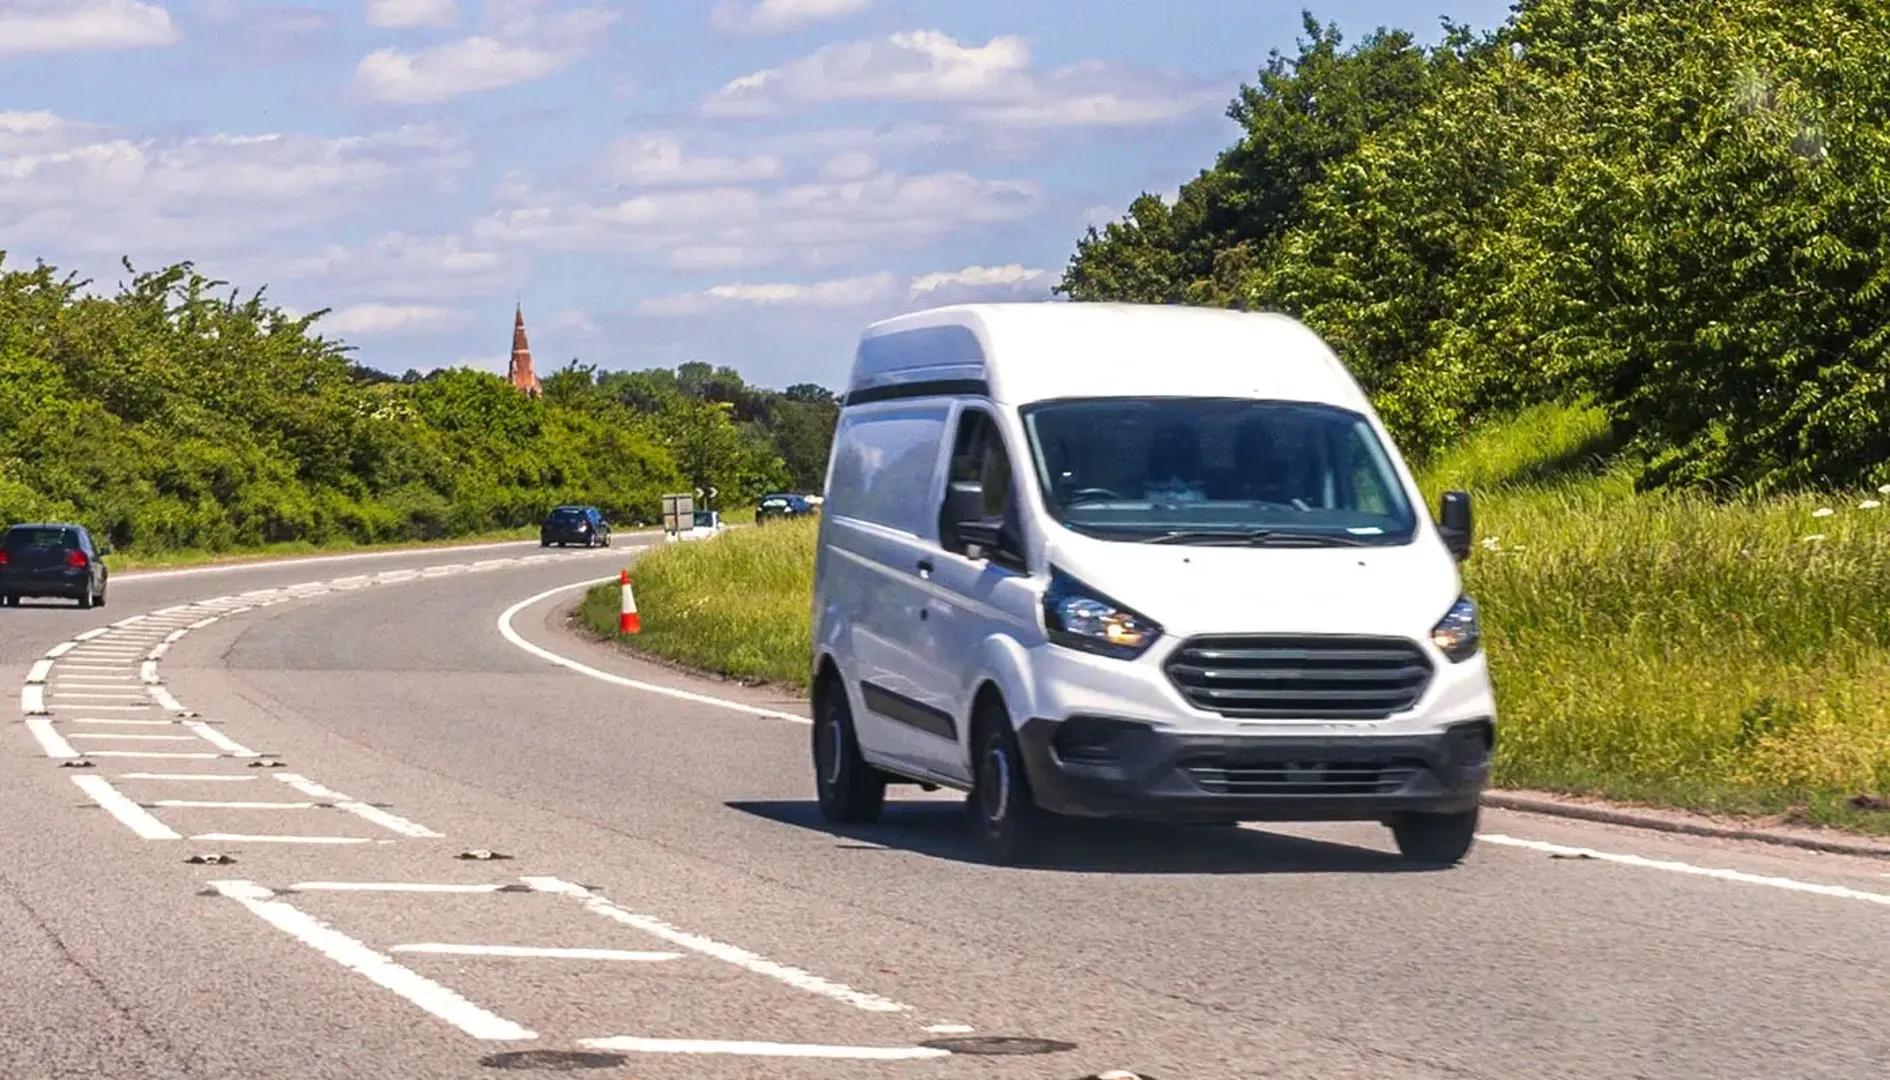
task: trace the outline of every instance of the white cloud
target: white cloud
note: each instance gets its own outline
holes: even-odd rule
[[[589,313],[581,309],[572,308],[555,312],[545,323],[549,329],[580,337],[595,337],[601,335],[602,329]]]
[[[0,55],[49,52],[130,49],[170,45],[181,39],[168,11],[159,4],[142,0],[0,0]]]
[[[879,160],[872,154],[863,150],[854,150],[841,153],[829,159],[822,167],[822,175],[830,179],[841,180],[852,180],[865,178],[879,171]]]
[[[315,330],[325,336],[354,335],[369,336],[423,333],[442,329],[462,321],[452,310],[436,305],[394,305],[382,303],[363,303],[332,312],[316,323]]]
[[[963,44],[936,30],[918,30],[878,39],[828,45],[802,58],[731,81],[705,99],[701,109],[710,116],[764,116],[831,103],[869,101],[942,104],[957,107],[965,118],[997,128],[1154,125],[1196,114],[1218,113],[1233,92],[1235,83],[1144,70],[1093,60],[1042,74],[1033,74],[1029,47],[1020,36],[996,36],[982,46]]]
[[[720,0],[711,12],[711,23],[716,29],[728,32],[750,34],[778,34],[800,29],[806,26],[855,14],[869,7],[872,0]]]
[[[366,0],[365,20],[369,25],[385,28],[451,28],[457,25],[460,13],[458,0]]]
[[[940,305],[977,299],[1012,299],[1035,291],[1047,293],[1048,272],[1012,264],[998,267],[972,266],[954,271],[932,273],[904,279],[886,272],[804,284],[725,284],[694,293],[646,299],[636,306],[640,314],[661,317],[696,316],[735,308],[893,309]]]
[[[355,71],[355,89],[375,101],[400,105],[430,104],[544,78],[572,65],[588,53],[619,16],[603,7],[583,8],[557,14],[541,14],[539,0],[488,0],[480,34],[415,52],[386,47],[362,58]]]
[[[647,135],[620,141],[612,147],[610,166],[613,177],[620,183],[646,187],[667,186],[714,185],[772,179],[783,173],[783,162],[772,154],[743,157],[687,156],[682,139],[666,135]]]
[[[1025,88],[1030,51],[1021,37],[997,36],[982,46],[966,46],[938,31],[922,30],[891,35],[888,39],[831,44],[797,61],[732,80],[708,98],[703,109],[711,115],[742,116],[769,115],[793,106],[845,101],[956,101],[988,99],[1019,93]]]
[[[447,297],[487,296],[508,291],[519,278],[519,268],[498,252],[469,248],[456,236],[418,236],[392,231],[358,246],[330,244],[311,254],[275,263],[278,278],[317,285],[323,294],[372,295],[384,300],[432,301]]]
[[[403,184],[444,177],[470,163],[460,142],[429,127],[408,127],[372,135],[326,138],[304,135],[211,135],[169,140],[127,138],[39,113],[11,114],[0,122],[0,236],[72,251],[109,254],[157,252],[179,258],[253,245],[261,234],[288,232],[318,222],[328,223],[361,212],[373,199]]]
[[[883,171],[859,180],[794,184],[768,190],[742,184],[649,192],[616,202],[594,203],[540,193],[514,179],[501,194],[514,203],[477,221],[473,234],[484,243],[526,245],[553,250],[664,255],[673,266],[692,269],[796,263],[826,265],[867,254],[884,245],[914,246],[977,225],[1016,221],[1036,211],[1041,198],[1041,185],[1029,180],[984,180],[961,171],[914,175]]]

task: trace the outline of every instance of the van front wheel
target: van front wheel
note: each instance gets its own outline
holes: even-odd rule
[[[812,751],[819,803],[824,819],[833,824],[863,824],[877,821],[882,814],[888,778],[866,762],[860,752],[845,688],[835,681],[819,697],[812,734]]]
[[[1416,863],[1435,866],[1452,866],[1461,861],[1472,847],[1479,821],[1478,808],[1454,814],[1402,813],[1389,823],[1402,857]]]
[[[987,704],[978,722],[973,792],[968,801],[977,825],[980,843],[988,860],[1000,865],[1029,865],[1044,854],[1044,835],[1051,824],[1049,814],[1036,805],[1010,720],[1001,705]]]

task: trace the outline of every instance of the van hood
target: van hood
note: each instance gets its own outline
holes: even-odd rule
[[[1289,548],[1199,547],[1117,542],[1064,533],[1053,537],[1047,547],[1050,563],[1092,588],[1156,621],[1177,638],[1204,633],[1337,633],[1405,636],[1424,639],[1462,593],[1456,561],[1437,540],[1422,533],[1410,544],[1395,547]]]

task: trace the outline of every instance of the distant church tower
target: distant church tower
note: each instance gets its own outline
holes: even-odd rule
[[[515,314],[515,323],[512,350],[507,379],[514,387],[530,396],[537,396],[541,394],[540,382],[534,371],[532,359],[522,315],[522,302]]]

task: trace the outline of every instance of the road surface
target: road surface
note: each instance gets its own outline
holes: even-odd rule
[[[914,794],[878,826],[836,835],[813,808],[802,706],[645,666],[566,633],[559,622],[586,582],[614,574],[631,552],[542,552],[528,544],[117,578],[105,610],[29,606],[0,612],[0,635],[21,711],[0,751],[0,1071],[8,1078],[479,1077],[506,1070],[568,1070],[628,1078],[989,1077],[1073,1080],[1118,1068],[1161,1080],[1249,1078],[1881,1078],[1890,1053],[1890,864],[1491,812],[1471,859],[1448,872],[1406,871],[1378,826],[1071,832],[1060,863],[1044,870],[982,866],[963,830],[962,799]]]

